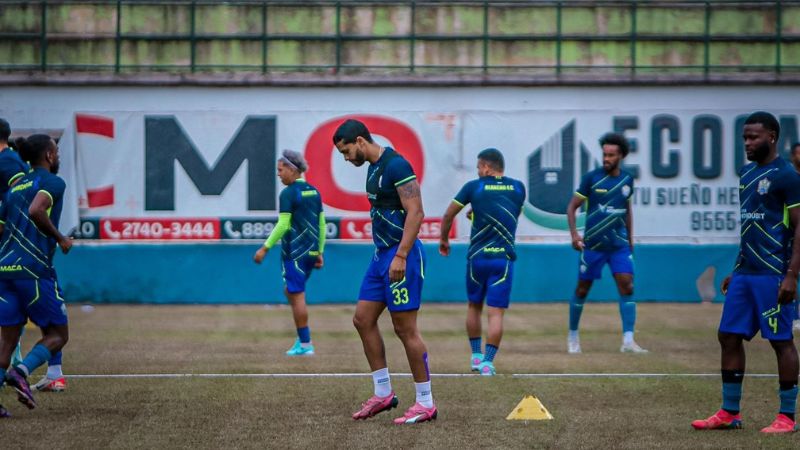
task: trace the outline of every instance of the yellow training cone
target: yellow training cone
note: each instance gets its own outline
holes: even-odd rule
[[[552,420],[553,417],[536,396],[526,395],[505,419],[507,420]]]

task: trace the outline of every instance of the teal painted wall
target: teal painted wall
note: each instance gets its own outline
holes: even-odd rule
[[[111,244],[75,246],[69,255],[56,255],[56,263],[60,283],[69,302],[108,302],[185,304],[284,303],[278,251],[272,251],[260,267],[251,261],[256,245],[215,243],[211,244]],[[635,297],[644,301],[700,302],[695,280],[711,265],[716,269],[715,283],[716,287],[732,267],[737,250],[737,245],[643,245],[636,247]],[[567,300],[571,296],[576,280],[578,255],[566,244],[519,244],[512,296],[512,302],[547,302]],[[314,273],[309,281],[307,295],[308,303],[355,303],[362,276],[371,258],[373,247],[368,244],[349,244],[332,242],[327,246],[325,268]],[[428,262],[424,291],[424,302],[460,302],[465,300],[465,244],[455,244],[450,258],[441,258],[434,244],[426,244]],[[601,281],[597,282],[589,298],[598,301],[616,301],[617,293],[607,268]],[[723,300],[718,292],[716,301]]]

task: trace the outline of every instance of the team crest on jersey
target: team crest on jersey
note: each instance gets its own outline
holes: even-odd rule
[[[760,180],[757,186],[757,192],[761,195],[766,195],[768,191],[771,184],[770,180],[766,178]]]
[[[630,186],[626,185],[624,185],[621,190],[623,196],[627,197],[629,196],[631,191]]]

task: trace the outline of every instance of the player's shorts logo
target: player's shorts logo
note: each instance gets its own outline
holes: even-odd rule
[[[764,195],[768,193],[769,188],[771,184],[770,180],[766,178],[765,178],[761,180],[760,180],[757,186],[757,191],[760,195]]]
[[[587,266],[585,264],[581,264],[579,268],[579,269],[581,273],[585,273],[587,270]]]
[[[528,196],[523,208],[524,215],[533,222],[543,227],[562,230],[568,229],[566,218],[566,207],[573,195],[581,176],[599,165],[592,158],[590,152],[576,137],[575,121],[572,120],[540,146],[532,152],[528,159]],[[577,227],[583,227],[585,215],[579,214],[577,218]],[[576,165],[580,170],[576,174]]]

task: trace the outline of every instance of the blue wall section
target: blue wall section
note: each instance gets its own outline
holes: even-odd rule
[[[148,303],[284,303],[278,249],[272,250],[260,267],[251,258],[258,246],[227,243],[199,244],[136,244],[104,243],[93,245],[76,245],[69,255],[57,254],[56,263],[60,282],[69,301]],[[635,297],[640,301],[700,302],[695,279],[710,266],[716,267],[716,286],[730,272],[737,250],[737,245],[642,245],[636,247]],[[576,283],[578,254],[566,244],[523,244],[518,246],[519,259],[516,263],[512,302],[543,302],[568,300]],[[324,269],[314,272],[308,286],[307,296],[309,303],[355,303],[362,276],[374,251],[372,245],[330,242],[326,248]],[[440,257],[437,245],[426,243],[427,259],[424,301],[451,302],[465,300],[465,244],[454,244],[450,258]],[[606,268],[603,280],[598,281],[590,294],[590,299],[616,301],[617,296],[611,275]],[[716,300],[723,300],[718,292]]]

